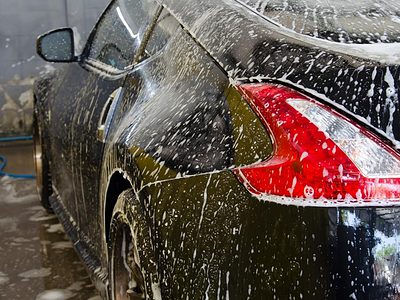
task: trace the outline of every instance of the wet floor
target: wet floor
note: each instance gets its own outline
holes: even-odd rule
[[[7,177],[0,177],[0,299],[26,299],[47,300],[80,299],[101,300],[91,282],[83,265],[79,260],[56,217],[48,213],[40,206],[38,197],[36,193],[34,180],[18,180]],[[22,143],[10,145],[0,145],[0,154],[7,157],[8,165],[5,171],[22,174],[33,173],[33,165],[32,161],[31,144]]]

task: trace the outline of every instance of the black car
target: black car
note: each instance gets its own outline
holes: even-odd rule
[[[94,29],[82,54],[75,56],[73,30],[65,28],[47,33],[37,39],[38,53],[47,61],[70,63],[38,80],[35,86],[35,158],[41,203],[58,216],[103,297],[113,299],[398,299],[400,293],[400,158],[399,149],[400,5],[395,1],[331,1],[185,0],[117,0],[111,2]]]

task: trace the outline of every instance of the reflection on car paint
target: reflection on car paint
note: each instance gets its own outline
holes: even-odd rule
[[[181,26],[174,24],[156,26],[154,30],[164,30],[162,26],[178,28],[164,40],[165,44],[118,79],[108,77],[100,65],[88,71],[76,65],[70,65],[56,74],[51,82],[44,80],[37,84],[36,94],[41,100],[42,126],[48,130],[52,177],[55,194],[52,203],[92,273],[93,278],[105,291],[108,283],[108,243],[112,210],[120,192],[131,186],[139,199],[149,226],[152,254],[155,258],[160,282],[152,282],[143,259],[141,266],[146,277],[146,291],[149,298],[158,293],[153,287],[159,284],[163,299],[245,299],[302,298],[306,299],[359,298],[381,299],[398,297],[399,290],[398,263],[398,207],[319,207],[284,205],[257,199],[240,182],[233,172],[236,168],[266,161],[274,152],[275,141],[257,115],[236,90],[236,84],[256,82],[276,82],[299,90],[351,117],[355,123],[371,128],[392,147],[400,140],[398,104],[399,56],[390,56],[382,49],[350,44],[350,38],[343,44],[292,31],[266,19],[260,14],[250,11],[238,1],[186,1],[166,0],[162,3]],[[112,123],[104,144],[96,139],[96,131],[101,112],[110,94],[119,87],[123,87],[123,95],[116,105]],[[262,5],[253,8],[263,12]],[[256,1],[246,1],[250,6]]]

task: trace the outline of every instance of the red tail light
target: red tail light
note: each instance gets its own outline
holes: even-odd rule
[[[266,200],[288,204],[322,206],[331,206],[360,205],[367,206],[400,204],[400,155],[381,141],[374,135],[345,117],[337,113],[330,108],[286,87],[269,84],[246,84],[239,86],[239,90],[255,111],[273,136],[274,144],[274,153],[268,160],[254,165],[238,168],[233,170],[250,192]]]

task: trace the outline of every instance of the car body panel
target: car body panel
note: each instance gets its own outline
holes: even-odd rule
[[[104,144],[97,139],[97,129],[102,109],[112,91],[120,85],[122,81],[107,80],[94,73],[89,72],[74,63],[66,68],[64,82],[59,88],[53,102],[50,103],[51,117],[49,121],[49,131],[51,150],[51,169],[58,171],[52,173],[52,181],[71,216],[88,237],[94,233],[92,224],[97,222],[97,214],[86,214],[86,212],[97,207],[97,199],[102,157]]]
[[[397,275],[399,267],[394,249],[399,238],[397,233],[399,208],[335,208],[286,206],[252,198],[229,170],[156,183],[148,186],[140,192],[146,204],[156,240],[161,241],[155,245],[163,281],[169,283],[164,290],[167,299],[230,299],[268,299],[273,298],[342,299],[346,298],[387,299],[397,294]]]
[[[109,181],[114,172],[124,170],[137,191],[143,187],[154,182],[161,181],[250,164],[266,159],[272,152],[272,143],[265,129],[248,105],[232,87],[224,74],[203,49],[199,46],[181,29],[170,41],[162,53],[137,67],[127,76],[122,100],[119,104],[106,142],[100,196],[102,196],[103,210]],[[190,57],[184,56],[183,53],[193,53]]]
[[[339,43],[312,37],[292,31],[275,23],[247,7],[239,1],[231,0],[216,1],[208,0],[199,2],[194,0],[182,2],[177,0],[164,0],[163,3],[196,39],[215,59],[233,79],[256,82],[266,80],[274,80],[294,87],[311,94],[319,100],[327,102],[343,112],[350,114],[365,126],[370,125],[396,145],[400,137],[400,120],[398,98],[400,73],[399,68],[400,60],[398,43],[386,44],[385,48],[374,44],[355,45]]]
[[[116,199],[109,199],[113,178],[118,177],[127,182],[140,200],[150,228],[153,247],[161,278],[161,289],[165,299],[235,298],[240,299],[281,297],[286,298],[339,298],[352,296],[376,298],[394,296],[398,291],[397,208],[367,208],[361,209],[287,206],[259,200],[251,195],[232,172],[235,168],[266,160],[274,152],[274,140],[236,88],[242,82],[278,82],[295,88],[319,101],[327,103],[356,122],[375,128],[379,134],[395,144],[399,138],[398,93],[398,58],[380,54],[369,55],[365,47],[340,44],[305,36],[277,25],[239,2],[232,0],[177,1],[163,0],[163,6],[176,18],[173,33],[167,36],[161,49],[149,53],[137,64],[113,77],[99,65],[83,58],[80,64],[70,64],[56,75],[51,84],[38,85],[36,96],[43,102],[43,125],[48,130],[54,193],[52,204],[92,275],[106,296],[108,257],[108,229],[110,212]],[[97,138],[98,125],[110,97],[117,88],[121,93],[113,107],[110,126],[103,142]],[[384,273],[389,266],[394,272]]]
[[[303,0],[299,1],[286,1],[288,2],[275,1],[243,0],[248,5],[258,11],[274,22],[282,26],[302,34],[327,40],[343,43],[354,44],[393,43],[400,41],[397,27],[399,22],[398,17],[399,7],[397,2],[382,2],[378,3],[372,0],[363,0],[355,2],[343,1],[335,1],[328,2]]]

